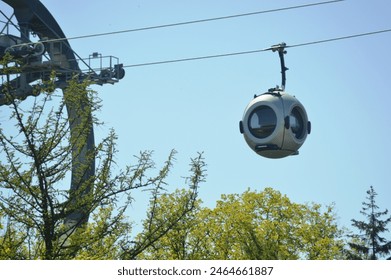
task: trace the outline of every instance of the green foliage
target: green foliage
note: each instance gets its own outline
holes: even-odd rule
[[[379,208],[376,204],[375,197],[376,199],[377,194],[372,186],[367,192],[367,200],[362,203],[363,206],[360,212],[367,220],[363,221],[352,219],[352,225],[358,229],[361,234],[354,234],[350,235],[351,241],[348,243],[350,248],[346,253],[348,259],[368,259],[375,260],[381,257],[387,256],[391,251],[391,241],[387,241],[384,237],[380,236],[381,233],[388,232],[387,226],[391,221],[391,216],[388,216],[385,220],[379,219],[383,216],[387,216],[388,210],[382,211],[378,211]]]
[[[258,192],[249,190],[240,195],[236,194],[223,195],[214,209],[202,208],[198,205],[196,209],[163,238],[141,254],[139,258],[152,259],[231,259],[235,260],[244,259],[332,259],[339,258],[343,244],[340,238],[342,233],[337,227],[332,206],[328,207],[323,213],[319,204],[307,205],[292,203],[286,196],[270,188],[266,188],[263,192]],[[164,198],[159,204],[160,211],[166,215],[168,209],[175,209],[185,196],[187,192],[181,191]]]
[[[160,245],[169,241],[174,236],[179,237],[184,235],[185,233],[181,231],[183,225],[187,225],[197,212],[199,201],[197,201],[199,184],[204,182],[206,176],[205,163],[201,152],[198,156],[191,160],[190,169],[190,175],[186,180],[190,189],[180,191],[178,190],[171,194],[164,193],[160,194],[165,183],[159,180],[156,188],[150,201],[150,207],[148,211],[147,216],[143,224],[144,228],[141,233],[137,235],[133,245],[127,251],[122,257],[128,259],[143,258],[153,252],[159,253],[159,246],[162,250],[166,250]],[[169,160],[164,168],[162,169],[163,173],[168,172],[171,165]],[[176,252],[178,256],[187,252]]]
[[[0,232],[4,232],[0,237],[0,260],[9,258],[13,259],[14,258],[22,258],[25,254],[23,246],[19,246],[24,243],[23,242],[24,239],[20,232],[16,229],[10,224],[6,225],[3,220],[4,218],[3,212],[0,208]]]
[[[189,250],[197,250],[201,248],[198,244],[190,245],[192,241],[188,239],[191,232],[197,224],[196,222],[196,218],[199,213],[200,201],[194,201],[194,202],[190,209],[188,204],[192,195],[191,190],[187,190],[181,189],[169,194],[162,195],[156,202],[152,204],[148,212],[150,213],[154,213],[155,218],[151,224],[151,216],[144,221],[144,230],[136,237],[136,241],[148,239],[149,232],[159,232],[166,231],[168,226],[162,227],[161,225],[169,224],[174,225],[166,234],[162,234],[161,238],[151,246],[142,252],[138,257],[141,259],[194,259],[194,252],[189,252]],[[190,211],[184,211],[187,207]],[[172,223],[177,219],[178,223]],[[184,214],[181,218],[180,213]]]
[[[14,129],[0,127],[0,259],[105,259],[134,258],[162,237],[189,212],[193,209],[197,198],[199,185],[204,179],[205,174],[203,158],[201,154],[191,161],[190,177],[188,182],[190,194],[186,203],[176,214],[175,218],[165,221],[157,219],[154,206],[147,215],[151,227],[136,242],[131,239],[131,223],[127,218],[132,199],[132,195],[135,190],[150,190],[152,206],[165,194],[166,180],[177,152],[171,151],[164,166],[154,174],[157,169],[152,159],[152,152],[142,152],[125,169],[114,174],[117,135],[112,131],[99,143],[92,146],[88,139],[92,133],[92,125],[100,125],[94,115],[100,107],[100,103],[94,91],[90,90],[88,81],[80,82],[77,76],[72,80],[68,81],[61,95],[55,90],[59,83],[54,72],[51,77],[34,85],[35,95],[24,102],[19,101],[10,83],[5,83],[2,88],[2,93],[6,96],[7,104],[4,111],[9,114],[8,124],[13,125]],[[7,80],[14,71],[8,69],[14,65],[3,60],[2,64]],[[71,189],[68,188],[71,176]]]
[[[89,89],[88,81],[80,82],[77,76],[67,83],[61,95],[55,90],[59,82],[54,73],[41,83],[34,85],[34,96],[23,103],[17,99],[10,83],[5,83],[2,90],[7,102],[8,122],[13,124],[14,128],[6,131],[0,126],[0,259],[325,259],[339,258],[342,246],[341,233],[336,224],[332,205],[324,209],[318,204],[296,204],[287,197],[269,187],[260,192],[248,190],[242,194],[224,194],[214,208],[202,207],[202,202],[198,198],[198,190],[206,175],[206,166],[202,153],[191,159],[189,175],[186,179],[187,188],[168,193],[166,181],[175,160],[176,151],[172,150],[162,168],[157,170],[150,151],[142,152],[124,169],[114,174],[117,135],[112,130],[100,143],[91,145],[92,126],[99,124],[94,114],[101,106],[95,92]],[[150,190],[149,208],[141,231],[135,238],[131,238],[132,223],[128,218],[134,190]],[[17,63],[2,61],[2,70],[7,79],[17,71]],[[71,178],[71,190],[67,189]]]
[[[123,245],[127,243],[127,236],[129,236],[131,232],[131,227],[129,222],[127,222],[124,215],[116,215],[114,209],[113,205],[106,207],[100,207],[92,216],[92,221],[91,221],[82,227],[77,229],[75,233],[70,236],[70,239],[64,251],[64,258],[87,260],[114,260],[120,258],[122,251],[121,249]]]

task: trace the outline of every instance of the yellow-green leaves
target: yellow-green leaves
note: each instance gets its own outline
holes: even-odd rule
[[[289,198],[272,188],[267,188],[260,192],[248,190],[241,194],[234,194],[222,195],[221,200],[217,201],[215,209],[200,208],[183,222],[168,233],[165,238],[159,241],[152,247],[147,249],[140,257],[151,259],[231,259],[235,260],[242,259],[334,259],[340,256],[341,249],[340,232],[337,227],[333,213],[333,207],[328,207],[323,213],[321,205],[305,205],[291,202]],[[180,200],[180,195],[173,193],[169,200],[161,199],[161,206],[166,216],[175,211],[175,206]]]

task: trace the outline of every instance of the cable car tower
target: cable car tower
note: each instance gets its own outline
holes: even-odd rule
[[[54,70],[56,76],[55,86],[63,91],[73,77],[77,76],[80,81],[88,79],[91,83],[100,85],[116,83],[126,75],[122,64],[119,64],[118,58],[111,56],[104,57],[98,53],[94,53],[86,60],[79,57],[71,47],[59,25],[43,4],[38,0],[1,0],[13,9],[13,14],[8,16],[0,10],[4,25],[0,32],[0,59],[7,53],[18,60],[18,69],[13,73],[6,73],[14,78],[9,81],[8,88],[13,89],[10,93],[13,99],[23,100],[30,96],[34,96],[37,92],[34,87],[40,87],[38,81],[48,79]],[[76,193],[80,185],[94,177],[95,169],[95,158],[90,159],[94,149],[94,137],[92,115],[89,114],[87,123],[84,145],[78,152],[72,151],[72,174],[70,190],[70,200],[77,205],[79,197],[72,197],[72,193]],[[74,132],[78,123],[82,121],[77,112],[90,105],[86,96],[83,101],[78,104],[65,101],[67,109],[69,121],[72,142],[81,135]],[[81,207],[66,217],[65,224],[69,226],[77,226],[87,221],[90,213]],[[3,91],[5,84],[0,86],[0,106],[10,104],[10,100]],[[86,172],[82,175],[77,175],[80,166],[88,166]],[[92,60],[99,60],[98,69],[91,67]],[[32,42],[29,35],[35,35],[40,39],[36,42]],[[12,30],[17,30],[18,34],[10,34]],[[0,68],[0,75],[7,75]],[[93,188],[88,188],[85,192],[91,192]],[[108,61],[108,65],[103,65],[103,61]],[[80,65],[85,70],[81,70]]]

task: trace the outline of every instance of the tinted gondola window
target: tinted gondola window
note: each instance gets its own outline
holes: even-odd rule
[[[258,138],[265,138],[271,135],[274,131],[276,127],[277,121],[277,117],[273,109],[268,106],[260,106],[252,111],[249,117],[249,121],[248,126],[251,134]]]

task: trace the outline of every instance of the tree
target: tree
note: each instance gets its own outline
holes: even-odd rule
[[[212,209],[200,206],[163,238],[138,257],[148,259],[289,259],[331,259],[340,258],[340,254],[343,244],[341,237],[343,232],[337,228],[332,206],[327,207],[323,213],[319,204],[304,205],[291,202],[287,197],[271,188],[267,188],[261,192],[252,191],[248,190],[241,195],[237,194],[222,195],[221,200],[217,201],[216,207]],[[166,197],[160,201],[159,206],[162,210],[155,213],[167,213],[167,209],[176,208],[187,193],[183,191]]]
[[[13,125],[14,129],[0,127],[0,259],[88,259],[92,258],[103,259],[134,258],[170,231],[175,224],[180,222],[183,216],[192,211],[197,198],[199,185],[205,178],[204,161],[201,153],[191,161],[191,174],[189,178],[189,198],[185,207],[178,210],[176,218],[163,221],[157,220],[153,207],[148,215],[149,223],[156,225],[156,229],[145,231],[143,237],[134,242],[130,237],[131,225],[127,215],[127,211],[132,202],[132,193],[137,189],[151,190],[152,205],[165,193],[166,179],[170,172],[176,154],[175,150],[171,151],[166,162],[154,176],[153,172],[156,168],[151,151],[141,152],[129,166],[115,174],[113,172],[117,150],[115,144],[117,137],[113,131],[87,153],[87,162],[82,164],[78,163],[76,170],[74,160],[84,149],[89,123],[100,125],[94,114],[101,107],[96,92],[90,89],[88,79],[80,82],[77,76],[68,82],[63,94],[59,95],[55,89],[56,75],[49,77],[34,85],[34,96],[23,102],[15,98],[10,76],[15,74],[18,67],[18,63],[7,55],[1,61],[1,74],[5,76],[6,81],[1,88],[1,92],[6,99],[5,113],[9,114],[8,123]],[[78,111],[68,112],[67,105],[73,103],[89,104]],[[84,216],[78,224],[66,223],[71,216],[82,212]],[[96,161],[94,176],[90,176],[87,180],[81,179],[91,168],[90,161]],[[68,189],[70,175],[73,188]]]
[[[387,215],[389,210],[378,211],[379,208],[376,204],[375,198],[377,195],[372,185],[367,192],[367,201],[362,202],[362,210],[359,212],[367,219],[363,221],[352,219],[352,226],[356,227],[359,230],[360,234],[353,234],[348,236],[353,239],[348,244],[350,248],[347,252],[347,259],[367,259],[376,260],[391,253],[391,241],[387,241],[386,238],[380,236],[381,233],[388,232],[387,226],[391,221],[391,215],[383,220],[379,218]]]
[[[171,231],[162,237],[149,248],[141,253],[138,257],[140,259],[164,259],[168,260],[173,259],[196,259],[197,251],[202,250],[204,246],[194,241],[194,230],[199,224],[200,205],[202,201],[198,200],[194,202],[194,210],[185,214],[180,220],[171,230]],[[136,240],[140,239],[145,240],[145,232],[151,232],[150,228],[157,229],[159,228],[159,224],[155,224],[157,220],[163,222],[178,218],[178,213],[183,213],[182,208],[186,206],[192,194],[187,190],[183,189],[179,190],[179,189],[172,193],[163,195],[158,199],[154,205],[151,205],[149,212],[155,207],[156,220],[151,224],[150,220],[145,220],[143,224],[145,230],[137,236]]]
[[[181,228],[184,223],[197,212],[199,203],[198,199],[198,194],[199,184],[205,181],[206,173],[205,169],[206,165],[203,160],[203,156],[200,152],[197,157],[191,160],[190,169],[191,175],[186,179],[189,189],[181,192],[178,190],[171,194],[164,193],[160,195],[160,191],[163,190],[162,186],[164,182],[159,183],[153,192],[150,202],[150,207],[146,218],[143,223],[143,229],[133,242],[134,245],[130,248],[126,249],[123,258],[128,259],[135,259],[149,253],[150,251],[157,252],[157,247],[160,240],[166,240],[177,233],[177,229]],[[166,173],[168,170],[163,169]]]

